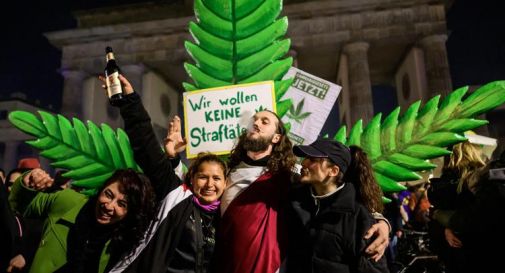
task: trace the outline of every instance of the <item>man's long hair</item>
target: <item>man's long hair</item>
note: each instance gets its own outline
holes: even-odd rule
[[[266,110],[267,111],[275,115],[277,119],[277,124],[276,133],[281,135],[279,141],[273,145],[271,154],[267,164],[268,170],[273,173],[284,172],[293,172],[296,161],[296,157],[293,153],[292,148],[293,146],[286,134],[286,130],[283,123],[276,113]],[[247,137],[247,131],[244,131],[240,136],[237,144],[231,152],[228,166],[230,171],[234,168],[247,156],[247,152],[244,148],[244,142]]]

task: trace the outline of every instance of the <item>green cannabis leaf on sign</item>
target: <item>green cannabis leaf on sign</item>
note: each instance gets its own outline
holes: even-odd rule
[[[308,112],[302,113],[303,108],[304,104],[304,99],[302,99],[298,105],[296,106],[296,110],[293,106],[293,105],[290,106],[289,111],[286,115],[287,115],[287,117],[297,122],[297,123],[301,123],[304,119],[311,115],[311,112]]]

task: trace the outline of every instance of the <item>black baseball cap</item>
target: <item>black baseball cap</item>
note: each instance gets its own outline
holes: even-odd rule
[[[340,172],[344,173],[348,167],[351,161],[351,156],[349,148],[343,144],[335,140],[326,138],[322,138],[315,141],[309,145],[297,145],[293,147],[293,151],[296,156],[301,157],[327,158],[339,167]]]

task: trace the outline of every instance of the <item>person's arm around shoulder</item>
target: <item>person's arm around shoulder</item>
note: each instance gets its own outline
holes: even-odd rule
[[[371,244],[366,248],[365,252],[375,261],[379,261],[384,254],[386,249],[389,244],[389,236],[391,229],[389,222],[383,215],[377,212],[373,212],[373,216],[376,221],[376,223],[369,228],[364,237],[365,239],[369,239],[374,236],[375,238]]]
[[[389,243],[389,234],[390,230],[386,221],[376,219],[382,214],[372,216],[366,207],[362,207],[360,211],[360,215],[358,218],[357,229],[358,235],[365,233],[362,239],[362,242],[358,244],[358,257],[356,272],[361,273],[387,273],[389,272],[384,254],[385,250]]]

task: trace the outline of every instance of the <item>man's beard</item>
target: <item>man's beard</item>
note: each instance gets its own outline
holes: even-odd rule
[[[268,149],[268,148],[270,144],[271,146],[274,135],[273,135],[269,137],[260,137],[256,139],[250,139],[247,135],[244,139],[244,141],[243,146],[246,151],[257,152],[264,151]]]

